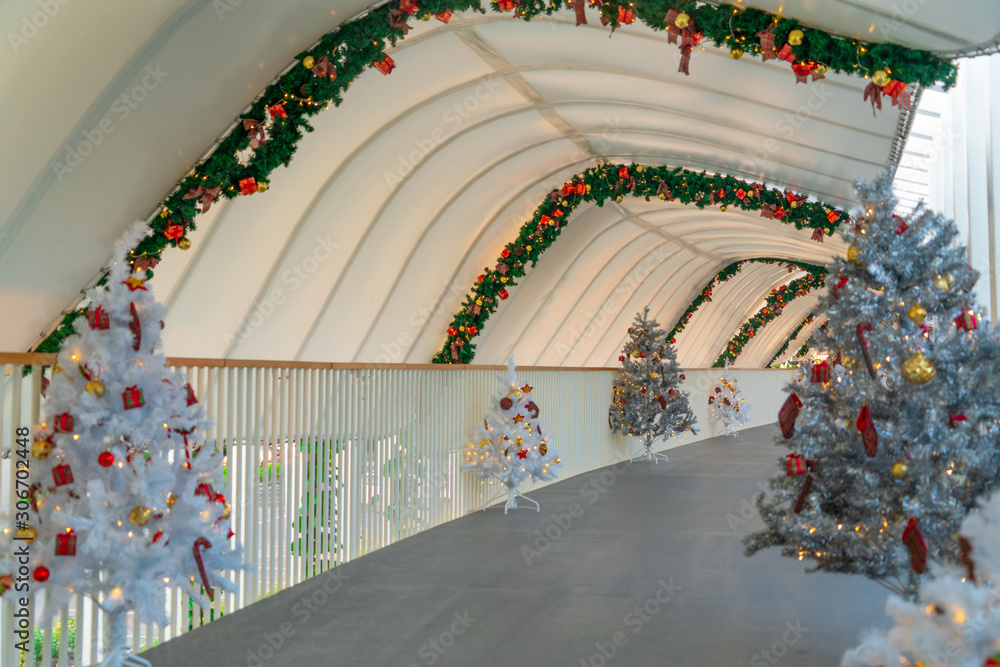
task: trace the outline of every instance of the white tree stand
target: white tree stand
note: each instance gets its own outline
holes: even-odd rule
[[[128,653],[129,648],[126,644],[126,618],[127,612],[123,611],[108,613],[108,631],[109,645],[107,657],[96,667],[152,667],[151,663],[144,659]]]
[[[540,506],[538,502],[524,495],[518,490],[516,485],[512,485],[498,476],[493,475],[496,479],[500,481],[507,487],[506,491],[501,493],[489,500],[483,505],[482,510],[484,511],[492,506],[506,494],[507,498],[504,508],[505,516],[509,509],[518,509],[517,498],[520,497],[535,506],[536,510],[540,512]]]
[[[653,451],[652,448],[653,440],[648,435],[645,442],[641,445],[642,449],[630,459],[630,463],[633,463],[638,460],[654,461],[654,464],[659,462],[659,460],[668,461],[667,455]]]

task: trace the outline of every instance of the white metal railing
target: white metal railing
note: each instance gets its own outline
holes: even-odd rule
[[[226,448],[226,496],[232,507],[233,530],[255,569],[229,574],[240,585],[237,593],[217,596],[211,611],[203,612],[179,592],[168,596],[171,625],[162,628],[129,623],[130,636],[140,648],[164,641],[359,556],[482,507],[500,489],[459,471],[467,436],[488,407],[489,396],[500,388],[497,367],[393,366],[173,359],[169,362],[187,377],[214,424],[205,442]],[[629,458],[633,444],[608,432],[607,412],[614,369],[518,369],[534,389],[542,423],[563,458],[562,479]],[[0,452],[11,449],[17,428],[37,424],[40,410],[40,365],[23,378],[20,363],[52,363],[40,355],[0,355]],[[55,650],[60,666],[97,664],[103,640],[104,623],[93,604],[79,596],[58,615],[63,629],[72,617],[75,624],[75,656],[70,661],[67,632],[61,632]],[[735,371],[753,404],[751,426],[775,421],[781,385],[793,376],[790,371]],[[665,448],[713,435],[716,429],[707,423],[707,396],[722,370],[688,371],[686,384],[703,433],[665,444]],[[20,665],[15,643],[17,599],[9,593],[0,598],[0,667]],[[11,517],[15,497],[13,460],[0,458],[0,516]],[[52,633],[44,632],[42,656],[53,656]],[[33,615],[45,603],[27,595]],[[525,492],[545,485],[527,484]]]

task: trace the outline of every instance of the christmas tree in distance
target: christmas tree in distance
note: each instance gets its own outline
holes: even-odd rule
[[[727,363],[724,373],[716,385],[713,392],[708,398],[710,418],[723,425],[723,434],[738,437],[739,432],[738,427],[749,421],[749,405],[737,386],[737,380],[729,375],[729,364]]]
[[[102,666],[149,664],[127,653],[125,615],[133,611],[140,622],[167,624],[165,589],[178,588],[204,607],[214,595],[214,587],[235,591],[235,585],[217,571],[241,568],[241,555],[230,545],[229,506],[223,494],[222,453],[198,444],[208,423],[191,387],[169,368],[159,346],[164,311],[140,272],[134,273],[124,257],[146,235],[146,224],[135,223],[117,246],[105,285],[88,290],[89,317],[76,319],[74,334],[65,339],[47,391],[47,416],[36,429],[34,443],[15,452],[20,466],[29,470],[30,487],[21,499],[30,519],[15,538],[30,542],[32,587],[47,590],[46,613],[53,614],[75,594],[88,595],[109,617],[111,642]]]
[[[540,511],[538,503],[520,493],[517,486],[526,479],[531,478],[541,481],[556,479],[561,462],[558,452],[549,442],[543,431],[539,417],[540,410],[532,398],[533,387],[516,377],[514,361],[510,358],[506,372],[498,376],[503,389],[491,398],[491,405],[481,424],[477,425],[466,448],[466,458],[461,469],[477,474],[480,478],[501,481],[506,488],[505,515],[509,509],[517,509],[517,498],[521,497],[534,505]]]
[[[660,438],[667,439],[685,431],[697,432],[694,426],[696,420],[690,408],[687,394],[680,389],[680,384],[685,378],[677,364],[674,350],[666,341],[666,334],[655,319],[649,319],[647,306],[642,313],[638,313],[632,326],[628,331],[629,337],[619,358],[621,368],[613,383],[613,395],[609,410],[609,424],[613,432],[638,437],[643,448],[632,460],[643,458],[657,462],[661,460],[668,461],[667,456],[652,450],[653,443]]]

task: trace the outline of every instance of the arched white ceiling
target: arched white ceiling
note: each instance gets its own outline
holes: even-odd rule
[[[600,160],[683,166],[789,187],[845,208],[853,205],[852,179],[872,176],[885,164],[896,132],[897,110],[887,106],[877,118],[861,100],[864,80],[841,76],[797,86],[786,62],[736,61],[715,47],[694,53],[690,78],[676,73],[678,52],[662,35],[636,24],[610,33],[599,25],[576,26],[568,12],[526,23],[490,13],[453,16],[451,24],[420,23],[390,52],[398,67],[388,78],[370,70],[354,82],[341,107],[316,115],[289,168],[273,172],[269,192],[216,205],[197,221],[191,252],[167,251],[152,284],[168,307],[166,351],[177,356],[426,362],[440,346],[449,322],[468,288],[551,189]],[[318,35],[363,9],[360,3],[314,0],[132,3],[110,0],[95,7],[68,2],[0,65],[0,85],[12,103],[3,108],[5,156],[0,219],[0,306],[18,316],[0,332],[0,349],[26,349],[105,262],[111,242],[132,219],[145,216],[260,89]],[[614,362],[633,314],[647,303],[668,327],[709,279],[730,261],[768,255],[821,263],[841,248],[835,238],[817,245],[809,234],[753,215],[627,199],[617,206],[580,208],[559,240],[484,327],[477,362],[496,362],[513,349],[523,364],[603,365]],[[892,42],[951,50],[990,39],[1000,8],[984,0],[961,6],[930,0],[899,18],[885,2],[795,0],[783,3],[783,12],[835,32],[871,39],[890,30]],[[723,328],[712,317],[697,315],[683,334],[699,339],[699,358],[678,340],[683,355],[708,361],[710,332],[720,347],[780,279],[773,269],[750,272]],[[13,30],[39,9],[37,3],[15,0],[0,5],[0,24]],[[752,341],[773,354],[796,325],[790,311],[770,325],[775,331]],[[56,166],[89,135],[100,143],[69,172]]]

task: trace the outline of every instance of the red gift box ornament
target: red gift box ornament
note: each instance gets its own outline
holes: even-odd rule
[[[52,473],[55,485],[60,486],[73,483],[74,479],[70,466],[64,463],[56,466],[52,469]]]
[[[835,299],[840,299],[840,292],[848,283],[850,279],[845,276],[839,276],[836,282],[832,288],[832,293]]]
[[[633,23],[635,19],[634,13],[632,9],[619,5],[618,10],[618,20],[619,24],[627,25]]]
[[[510,11],[514,9],[518,6],[518,0],[497,0],[498,8],[502,11]]]
[[[498,295],[501,300],[505,300],[509,297],[509,293],[504,289],[500,289],[502,290],[499,290]]]
[[[958,329],[962,329],[968,332],[977,328],[977,319],[971,312],[967,311],[957,317],[954,321],[955,324]]]
[[[967,418],[962,414],[954,414],[949,417],[949,428],[955,428],[961,425],[967,424],[968,422]]]
[[[795,421],[803,404],[797,395],[793,393],[788,397],[779,411],[778,417],[781,430],[783,435],[786,439],[791,438],[794,434]]]
[[[258,191],[258,185],[254,177],[243,179],[238,182],[240,193],[242,195],[250,195]]]
[[[420,5],[418,0],[400,0],[399,4],[399,8],[404,11],[410,15],[415,15],[419,11]]]
[[[785,456],[786,474],[788,476],[806,474],[808,466],[804,457],[797,454],[789,454]]]
[[[831,209],[831,210],[827,211],[826,216],[827,220],[831,223],[837,222],[840,218],[840,214],[836,211]]]
[[[134,303],[130,303],[130,317],[129,328],[133,335],[133,351],[139,351],[141,344],[141,324]]]
[[[928,554],[926,543],[923,536],[916,518],[911,518],[903,532],[902,541],[910,550],[911,562],[911,567],[916,574],[923,574],[926,569],[927,554]]]
[[[89,310],[87,314],[88,323],[92,329],[99,330],[107,330],[110,326],[108,314],[100,305],[95,309]]]
[[[122,395],[124,407],[125,410],[139,408],[144,406],[143,390],[134,385],[125,389]]]
[[[831,371],[830,364],[826,361],[821,361],[815,364],[814,364],[811,370],[811,381],[823,383],[829,382],[831,378]]]
[[[384,75],[389,75],[395,67],[395,63],[391,57],[385,54],[380,60],[374,62],[374,66]]]
[[[807,63],[801,62],[803,63],[792,63],[792,69],[796,79],[796,83],[808,83],[810,75],[816,67]]]
[[[807,496],[811,488],[813,481],[812,474],[806,476],[802,487],[792,511],[796,514],[801,513]]]
[[[448,24],[453,13],[453,11],[449,9],[444,12],[437,14],[433,14],[434,18],[444,23]]]
[[[876,375],[868,345],[865,336],[865,332],[873,330],[873,325],[868,322],[862,322],[857,325],[856,329],[864,360],[870,376],[874,379]]]
[[[56,541],[55,556],[76,556],[77,538],[77,534],[70,529],[67,533],[56,534]]]
[[[287,113],[284,107],[283,103],[280,102],[272,106],[268,107],[268,111],[272,118],[287,118]],[[204,207],[202,212],[205,212]]]
[[[878,438],[874,423],[867,404],[861,410],[856,423],[857,427],[861,434],[865,449],[869,457],[875,457],[877,452]]]
[[[69,413],[61,413],[53,418],[54,430],[56,433],[63,432],[72,432],[74,424],[74,417]]]

